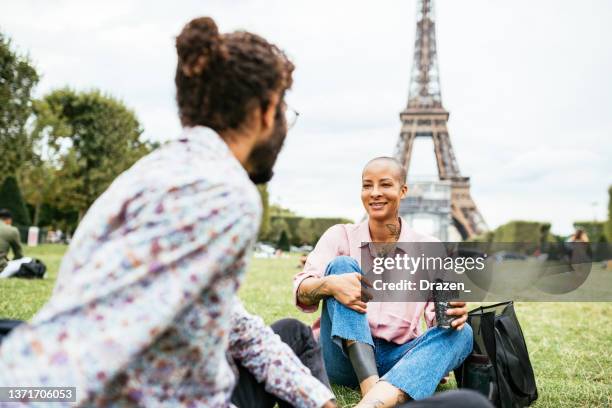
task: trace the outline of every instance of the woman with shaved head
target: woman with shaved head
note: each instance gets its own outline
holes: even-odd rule
[[[435,238],[421,234],[409,228],[399,215],[400,201],[407,195],[406,170],[395,158],[379,157],[367,162],[362,173],[361,201],[368,215],[366,220],[358,224],[338,224],[327,230],[309,256],[303,271],[296,275],[294,281],[295,303],[303,312],[315,312],[322,300],[322,314],[313,327],[318,334],[328,375],[332,383],[360,388],[363,398],[357,407],[396,407],[406,402],[410,408],[423,404],[441,406],[489,406],[485,399],[473,392],[455,391],[429,398],[445,375],[460,364],[472,350],[472,330],[466,323],[467,311],[465,302],[453,302],[449,314],[455,316],[450,329],[436,327],[433,302],[367,302],[362,299],[362,284],[366,285],[360,266],[362,247],[370,242],[391,244],[398,242],[438,242]],[[423,333],[420,326],[420,316],[425,317],[428,330]]]

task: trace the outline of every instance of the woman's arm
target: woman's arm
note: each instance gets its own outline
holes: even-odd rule
[[[332,296],[341,303],[354,310],[361,313],[366,313],[367,304],[362,299],[362,286],[363,276],[359,273],[353,272],[340,275],[331,275],[319,278],[313,277],[309,277],[303,280],[299,286],[297,292],[297,299],[302,304],[311,306],[318,305],[319,301],[326,297]]]
[[[334,225],[327,230],[321,237],[313,250],[308,256],[303,270],[296,274],[294,278],[294,297],[296,306],[302,311],[309,313],[315,312],[318,308],[319,301],[325,297],[334,295],[329,290],[328,279],[324,276],[327,266],[331,260],[340,255],[339,242],[346,239],[341,225]]]
[[[335,257],[348,254],[348,248],[347,235],[342,225],[338,224],[329,228],[318,241],[313,251],[309,254],[304,269],[294,277],[294,294],[297,308],[305,312],[316,312],[320,300],[332,296],[341,303],[348,307],[361,313],[366,313],[366,303],[362,301],[362,274],[355,272],[338,275],[324,276],[327,266]]]
[[[333,296],[330,286],[329,276],[320,278],[313,277],[309,277],[302,281],[299,287],[298,286],[297,297],[298,301],[302,304],[311,306],[318,305],[319,301],[328,296]]]

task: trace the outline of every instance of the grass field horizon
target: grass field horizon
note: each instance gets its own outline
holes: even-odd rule
[[[516,303],[516,311],[524,332],[539,391],[539,398],[534,407],[612,407],[612,354],[609,349],[612,344],[612,303]],[[252,259],[247,275],[239,294],[249,312],[260,315],[269,324],[284,317],[294,317],[311,325],[319,313],[305,314],[294,308],[291,292],[293,275],[297,272],[298,257],[292,255],[287,258],[275,259]],[[58,245],[43,245],[35,248],[26,248],[26,256],[38,257],[48,266],[48,274],[45,280],[0,279],[0,318],[30,319],[50,297],[61,259],[67,247]],[[360,398],[356,391],[340,387],[333,387],[341,407],[352,407]],[[452,378],[449,384],[442,386],[439,390],[456,388]]]

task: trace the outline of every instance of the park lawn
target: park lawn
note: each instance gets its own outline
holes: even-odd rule
[[[515,308],[521,322],[536,375],[540,397],[534,406],[538,408],[575,407],[607,407],[612,406],[612,309],[612,303],[518,303]],[[303,314],[292,305],[292,275],[297,271],[298,257],[292,256],[285,259],[253,259],[240,294],[248,310],[262,316],[268,324],[285,317],[294,317],[311,324],[318,314]],[[56,245],[45,245],[34,248],[26,248],[26,255],[41,258],[49,268],[47,279],[31,281],[19,279],[0,280],[0,318],[26,319],[32,316],[50,296],[61,258],[67,247]],[[355,404],[359,397],[357,392],[341,387],[334,387],[340,406],[349,407]],[[452,381],[439,389],[455,388]]]
[[[41,280],[15,279],[0,279],[0,318],[20,319],[23,320],[28,319],[38,311],[50,296],[52,291],[62,257],[68,246],[62,245],[42,245],[37,247],[24,247],[25,256],[37,258],[41,259],[47,267],[47,274],[45,278]]]

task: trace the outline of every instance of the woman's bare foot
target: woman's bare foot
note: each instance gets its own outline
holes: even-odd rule
[[[408,395],[396,387],[385,381],[378,381],[367,393],[363,398],[356,406],[355,408],[391,408],[396,406],[409,400]]]
[[[371,376],[365,379],[359,384],[362,397],[366,395],[370,390],[379,380],[379,378],[376,374],[375,376]]]

